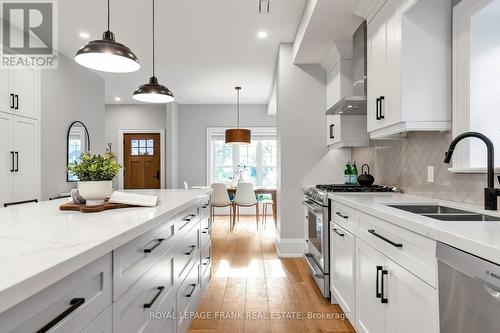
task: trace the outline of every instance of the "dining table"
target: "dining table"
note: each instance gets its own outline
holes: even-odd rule
[[[277,187],[271,186],[254,186],[254,191],[256,195],[259,194],[266,194],[270,195],[272,200],[274,204],[272,205],[273,209],[273,212],[272,212],[275,223],[277,222]],[[234,197],[237,187],[229,186],[227,188],[228,194],[229,192],[230,197]],[[197,189],[210,188],[210,186],[193,186],[189,188]]]

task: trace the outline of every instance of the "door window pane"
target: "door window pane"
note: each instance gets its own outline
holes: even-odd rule
[[[153,156],[154,154],[154,140],[138,139],[140,140],[134,139],[132,140],[131,141],[131,155],[134,156]]]

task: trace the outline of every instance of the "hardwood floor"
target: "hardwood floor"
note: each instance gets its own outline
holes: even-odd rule
[[[273,221],[268,219],[268,227],[256,231],[255,217],[242,217],[237,224],[233,233],[229,232],[229,217],[216,216],[212,231],[212,249],[213,261],[211,281],[197,311],[199,316],[193,320],[190,333],[227,332],[249,332],[253,333],[278,332],[296,333],[311,332],[355,332],[339,307],[324,299],[316,288],[303,259],[279,259],[275,250],[273,237],[274,229]]]

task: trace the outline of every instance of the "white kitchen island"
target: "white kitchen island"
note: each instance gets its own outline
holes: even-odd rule
[[[195,190],[150,190],[143,193],[158,195],[160,204],[153,208],[131,208],[84,214],[78,212],[60,211],[59,206],[64,200],[14,206],[0,210],[0,332],[142,332],[171,331],[186,331],[189,327],[190,319],[176,315],[181,312],[195,310],[210,276],[210,243],[209,190],[199,189]],[[171,311],[174,315],[160,319],[150,320],[149,315],[151,311]]]

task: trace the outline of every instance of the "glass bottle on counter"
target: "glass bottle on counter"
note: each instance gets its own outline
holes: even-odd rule
[[[358,179],[357,181],[358,176],[358,172],[357,168],[356,163],[355,161],[352,161],[351,168],[351,175],[350,180],[351,184],[355,185],[358,184]]]
[[[344,173],[344,178],[346,186],[351,184],[351,176],[352,172],[351,168],[351,164],[348,160],[348,162],[346,162],[346,165]]]

